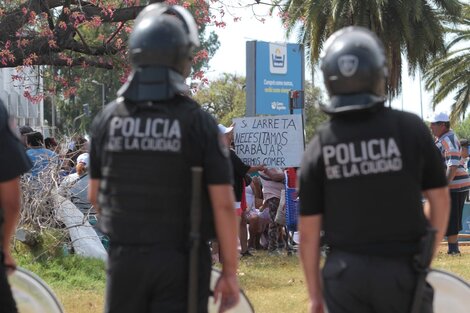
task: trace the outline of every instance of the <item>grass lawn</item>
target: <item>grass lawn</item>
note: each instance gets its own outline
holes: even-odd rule
[[[304,279],[297,256],[269,256],[264,252],[257,252],[254,257],[242,259],[240,263],[239,278],[242,288],[258,313],[288,313],[306,312],[307,298]],[[104,264],[100,261],[85,259],[74,256],[69,256],[51,259],[39,259],[32,262],[30,256],[22,254],[16,256],[19,265],[34,272],[45,280],[58,296],[67,313],[101,313],[103,309],[103,301],[105,282]],[[446,247],[443,246],[437,258],[433,264],[434,268],[443,269],[454,273],[470,282],[470,246],[462,246],[461,250],[463,254],[459,257],[450,257],[445,254]]]

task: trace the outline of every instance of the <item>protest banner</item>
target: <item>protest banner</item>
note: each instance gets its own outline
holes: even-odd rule
[[[258,165],[263,164],[269,167],[299,167],[304,149],[304,144],[302,115],[295,115],[285,115],[250,117],[235,118],[233,121],[235,124],[234,144],[236,153],[245,164],[252,165]]]

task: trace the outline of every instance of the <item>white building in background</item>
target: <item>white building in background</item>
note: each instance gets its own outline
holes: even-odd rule
[[[33,95],[41,94],[43,90],[42,78],[38,74],[37,66],[33,68],[24,68],[23,72],[19,72],[14,68],[4,68],[0,69],[0,98],[6,107],[11,117],[15,117],[18,126],[27,125],[31,126],[34,129],[43,132],[45,131],[44,136],[48,136],[48,129],[47,125],[44,125],[44,101],[42,100],[33,103],[24,95],[26,91]],[[23,78],[19,80],[13,78],[16,76]]]

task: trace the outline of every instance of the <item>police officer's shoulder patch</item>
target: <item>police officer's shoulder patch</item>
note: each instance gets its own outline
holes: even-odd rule
[[[226,144],[224,136],[224,134],[220,133],[218,135],[219,149],[220,153],[225,157],[228,158],[230,154],[229,149]]]

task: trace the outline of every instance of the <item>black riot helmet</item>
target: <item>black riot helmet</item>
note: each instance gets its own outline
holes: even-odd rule
[[[330,103],[321,106],[322,110],[331,115],[357,111],[368,110],[379,106],[383,106],[385,99],[385,87],[388,74],[384,49],[383,45],[377,36],[369,30],[362,27],[352,26],[340,30],[331,35],[325,44],[324,51],[321,58],[321,68],[323,72],[324,82],[330,96]]]
[[[185,77],[189,76],[189,67],[191,62],[193,49],[199,46],[198,32],[196,24],[190,13],[181,6],[169,6],[160,3],[147,6],[137,17],[135,23],[134,28],[129,38],[129,50],[131,62],[134,68],[143,67],[167,67],[176,71]]]
[[[118,90],[118,95],[129,101],[137,103],[142,102],[152,102],[168,100],[179,94],[189,94],[189,89],[184,80],[189,76],[191,68],[193,49],[199,46],[199,41],[196,23],[190,13],[181,6],[170,6],[159,3],[147,6],[136,18],[134,28],[129,39],[129,53],[133,69],[129,76],[127,82]]]

